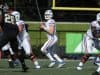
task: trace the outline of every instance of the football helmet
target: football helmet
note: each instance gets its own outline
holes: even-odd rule
[[[6,3],[5,5],[1,4],[0,7],[1,10],[2,8],[4,12],[8,12],[6,11],[10,8],[9,7]]]
[[[96,20],[99,21],[100,21],[100,14],[99,12],[96,16]]]
[[[20,19],[20,13],[18,11],[14,11],[13,10],[12,15],[15,16],[15,19],[17,23]]]
[[[53,13],[52,10],[46,10],[44,14],[45,19],[48,20],[52,18],[53,17]]]

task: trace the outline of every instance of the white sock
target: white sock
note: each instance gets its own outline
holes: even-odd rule
[[[12,59],[8,59],[8,62],[12,61]]]
[[[37,60],[35,60],[34,63],[35,66],[38,66],[39,64]]]
[[[79,66],[83,66],[83,62],[81,62],[80,61]]]
[[[55,59],[59,62],[63,62],[63,60],[56,54],[54,54]]]
[[[47,53],[46,55],[51,61],[55,61],[55,60],[50,53]]]
[[[100,67],[99,65],[96,71],[100,73]]]
[[[100,59],[98,56],[96,59],[96,61],[99,61]]]

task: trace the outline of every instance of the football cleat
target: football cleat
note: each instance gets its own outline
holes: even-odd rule
[[[49,68],[53,67],[56,63],[56,61],[51,61],[51,62],[48,66]]]
[[[57,69],[58,68],[62,68],[65,64],[65,62],[59,62]]]
[[[81,70],[84,69],[80,66],[76,67],[77,70]]]
[[[22,72],[27,72],[29,68],[25,66],[23,67],[22,68]]]
[[[9,68],[15,68],[13,61],[8,61],[9,65]]]
[[[39,64],[38,66],[35,66],[36,69],[40,69],[41,68]]]

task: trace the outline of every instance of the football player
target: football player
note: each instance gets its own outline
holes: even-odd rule
[[[46,10],[44,14],[44,15],[46,22],[41,22],[40,24],[40,28],[44,30],[45,31],[47,36],[47,40],[42,47],[41,50],[50,60],[51,62],[48,67],[53,67],[58,61],[58,68],[62,67],[65,63],[64,62],[56,53],[57,52],[53,51],[54,46],[57,42],[58,38],[56,34],[56,27],[55,20],[53,18],[53,14],[52,10]]]
[[[99,37],[100,39],[100,13],[98,13],[96,17],[96,22],[94,24],[97,26],[92,30],[94,30],[94,34],[93,32],[94,38],[95,36],[97,41],[100,40]],[[100,54],[97,59],[97,63],[96,63],[98,67],[95,72],[92,73],[92,75],[100,75],[99,72],[100,74]],[[100,47],[100,44],[98,43],[96,44],[96,41],[95,43],[97,46],[94,46],[98,48]],[[95,39],[94,40],[95,42]]]
[[[11,60],[13,59],[10,57],[14,56],[14,53],[11,47],[10,48],[10,43],[7,43],[6,45],[2,47],[2,51],[4,56],[7,56],[10,69],[11,68],[15,68],[16,65],[17,67],[20,63],[20,62],[16,57],[15,60]]]
[[[11,8],[4,6],[4,9],[3,7],[1,11],[2,15],[1,13],[2,17],[2,21],[1,26],[3,30],[2,35],[0,37],[0,49],[9,42],[11,47],[14,52],[14,57],[13,55],[12,58],[14,60],[16,59],[14,58],[15,54],[19,59],[21,63],[22,67],[22,71],[26,72],[28,68],[27,67],[21,54],[19,56],[18,49],[18,45],[17,36],[19,32],[19,30],[20,30],[16,24],[16,21],[18,20],[16,20],[14,15],[13,14],[14,11],[13,8],[9,7]]]
[[[99,34],[100,28],[100,13],[98,13],[96,17],[96,20],[91,22],[90,25],[90,26],[85,35],[84,36],[82,44],[84,51],[86,54],[82,57],[81,61],[78,66],[77,69],[78,70],[82,70],[83,66],[89,58],[91,55],[91,53],[93,53],[97,50],[95,45],[94,40],[100,38],[100,32]],[[99,57],[98,54],[97,56]],[[96,75],[96,74],[95,73],[95,75]],[[98,74],[97,73],[97,75],[98,75]]]
[[[28,33],[25,27],[25,25],[24,21],[20,20],[17,22],[16,23],[18,26],[20,30],[19,34],[18,34],[17,38],[19,42],[19,46],[20,50],[22,47],[23,49],[24,50],[26,55],[28,55],[34,64],[35,65],[35,69],[36,67],[37,69],[41,67],[40,66],[35,56],[32,52],[32,50],[30,42],[30,38]]]

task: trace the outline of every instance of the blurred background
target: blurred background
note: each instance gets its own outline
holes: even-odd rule
[[[88,22],[94,19],[96,14],[98,11],[90,11],[84,10],[86,11],[81,11],[65,10],[59,10],[61,11],[57,10],[53,10],[55,15],[54,16],[55,20],[58,21],[65,21],[80,22]],[[36,0],[6,0],[8,4],[13,4],[13,6],[14,6],[16,10],[20,11],[22,15],[22,18],[27,21],[27,20],[30,21],[40,21],[37,11],[36,4]],[[74,0],[56,0],[55,4],[59,7],[59,6],[62,7],[60,6],[65,7],[84,7],[88,8],[86,7],[95,8],[99,8],[100,6],[100,0],[78,0],[80,1]],[[44,16],[44,11],[47,9],[51,9],[51,8],[53,4],[53,0],[37,0],[38,2],[39,7],[41,15],[42,15],[42,19]],[[61,13],[63,14],[60,14]]]
[[[100,12],[100,0],[8,0],[4,0],[6,1],[8,5],[13,5],[14,8],[21,13],[21,17],[29,26],[29,31],[31,39],[32,47],[34,51],[34,52],[39,58],[43,57],[42,58],[45,56],[41,53],[40,49],[42,45],[43,45],[47,38],[46,37],[44,32],[39,30],[40,15],[39,17],[37,6],[38,6],[42,19],[44,20],[44,11],[48,9],[52,9],[54,13],[54,19],[56,20],[57,24],[57,34],[59,38],[56,50],[58,50],[58,54],[62,57],[67,58],[72,58],[76,59],[81,58],[79,57],[85,53],[79,52],[81,53],[75,53],[74,51],[78,44],[82,41],[84,33],[85,33],[89,26],[89,23],[95,19],[97,13]],[[2,0],[0,2],[2,5]],[[36,1],[39,3],[37,5]]]

